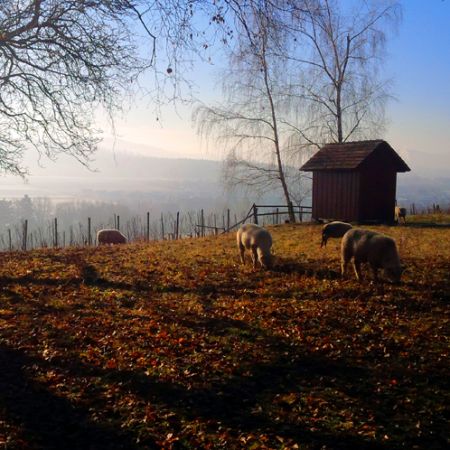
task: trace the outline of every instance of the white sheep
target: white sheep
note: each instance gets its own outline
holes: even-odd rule
[[[397,206],[395,206],[395,221],[398,223],[400,223],[400,219],[403,218],[403,222],[406,223],[406,218],[407,212],[406,208]]]
[[[352,228],[351,224],[344,222],[337,221],[333,221],[324,225],[322,229],[322,236],[321,247],[326,246],[328,238],[339,238],[343,236],[348,230]]]
[[[399,282],[404,269],[400,262],[397,248],[395,240],[388,236],[369,230],[353,228],[346,232],[341,243],[341,275],[345,275],[348,263],[353,257],[353,264],[357,280],[362,280],[361,267],[361,263],[369,263],[372,269],[375,281],[378,281],[378,269],[383,267],[386,276],[395,282]]]
[[[256,269],[257,260],[263,268],[270,268],[272,265],[272,257],[271,253],[272,239],[270,232],[264,228],[254,224],[244,224],[237,232],[237,244],[239,251],[242,264],[245,264],[244,254],[246,249],[251,251],[252,260],[254,269]]]
[[[122,244],[127,242],[127,238],[117,229],[102,229],[97,232],[97,241],[98,245],[107,244]]]

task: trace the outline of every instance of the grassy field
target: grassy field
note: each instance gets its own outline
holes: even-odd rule
[[[271,228],[277,260],[273,271],[256,271],[239,265],[234,236],[85,249],[46,250],[0,254],[0,449],[218,449],[358,449],[381,448],[428,449],[446,448],[449,443],[448,426],[449,385],[448,354],[450,278],[450,228],[373,227],[396,237],[403,262],[408,266],[400,285],[367,281],[357,283],[352,272],[346,280],[340,280],[338,240],[330,240],[326,249],[320,249],[320,227],[311,225],[284,225]]]
[[[406,221],[410,224],[422,223],[423,224],[446,224],[450,225],[450,214],[446,213],[430,213],[426,214],[422,214],[412,215],[407,216]]]

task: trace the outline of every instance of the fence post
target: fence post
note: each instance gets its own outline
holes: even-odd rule
[[[66,240],[66,233],[64,229],[63,234],[63,241],[62,245],[64,249],[65,246]]]
[[[150,239],[150,214],[151,213],[147,212],[147,224],[146,235],[147,243]]]
[[[227,232],[231,231],[230,230],[230,209],[227,209]]]
[[[164,222],[163,213],[161,213],[161,230],[162,240],[164,240]]]
[[[57,248],[58,246],[58,232],[57,219],[55,216],[54,221],[54,247]]]
[[[179,237],[179,217],[180,213],[178,212],[177,211],[176,227],[176,238],[178,241]]]
[[[88,217],[88,245],[91,246],[92,244],[91,226],[91,219],[92,218]]]
[[[8,229],[8,233],[9,245],[9,250],[11,253],[12,249],[12,242],[11,229]]]
[[[204,219],[204,211],[205,210],[201,209],[201,237],[204,237],[205,236]]]
[[[117,230],[120,230],[120,217],[121,216],[117,215]]]
[[[28,222],[26,218],[23,223],[23,237],[22,246],[22,250],[25,251],[27,250],[27,236]]]
[[[254,203],[253,206],[253,212],[254,224],[258,224],[258,209],[256,205]]]

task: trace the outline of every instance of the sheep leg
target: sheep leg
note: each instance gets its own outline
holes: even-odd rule
[[[347,271],[348,264],[352,258],[353,257],[352,253],[349,249],[348,247],[344,246],[341,249],[341,276],[344,277]]]
[[[361,269],[361,262],[356,260],[354,260],[353,265],[356,277],[358,281],[361,281],[363,279]]]
[[[321,248],[324,246],[326,246],[327,242],[327,237],[324,235],[322,235]]]
[[[341,276],[344,277],[347,270],[347,267],[349,260],[345,258],[342,258],[341,261]]]
[[[245,265],[245,247],[240,243],[238,246],[239,250],[241,263]]]
[[[256,247],[252,247],[251,251],[252,253],[253,270],[254,269],[256,269],[256,267],[258,259],[257,249]]]

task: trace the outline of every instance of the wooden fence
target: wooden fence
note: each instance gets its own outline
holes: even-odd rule
[[[174,214],[162,214],[158,220],[150,221],[150,212],[145,213],[144,218],[136,216],[122,224],[120,215],[114,214],[108,223],[99,223],[94,226],[91,216],[87,217],[85,221],[67,226],[59,222],[57,218],[50,219],[46,225],[42,225],[32,230],[28,220],[22,220],[20,224],[13,227],[8,227],[2,234],[0,231],[0,249],[9,251],[18,250],[26,251],[34,248],[77,246],[90,246],[96,244],[96,232],[103,228],[113,228],[123,231],[130,241],[171,240],[189,237],[203,237],[207,235],[217,235],[235,230],[243,223],[251,221],[257,224],[280,224],[288,215],[288,208],[284,205],[261,205],[253,204],[246,214],[237,214],[228,209],[224,210],[222,214],[214,213],[205,214],[203,209],[197,212],[188,212],[183,215],[178,212]],[[299,221],[304,220],[304,215],[311,213],[311,208],[303,206],[293,206]]]
[[[205,230],[210,229],[214,231],[214,234],[225,233],[234,230],[247,221],[251,221],[256,224],[261,223],[260,218],[269,218],[268,224],[281,224],[284,217],[289,217],[289,208],[285,205],[261,205],[253,204],[242,220],[236,222],[232,225],[230,225],[229,214],[228,217],[227,226],[219,227],[215,226],[213,227],[204,225],[201,223],[195,226],[202,231],[203,235]],[[295,214],[298,214],[298,220],[302,223],[304,220],[305,216],[310,215],[312,211],[312,206],[292,205]]]
[[[123,221],[120,215],[114,214],[108,221],[95,223],[90,216],[82,221],[74,223],[54,218],[45,222],[35,223],[26,219],[14,225],[8,225],[0,231],[0,251],[5,250],[9,251],[20,250],[24,251],[37,248],[76,246],[88,246],[95,245],[97,230],[105,228],[114,228],[123,232],[130,241],[172,240],[188,237],[200,237],[209,234],[218,234],[218,230],[230,228],[232,214],[229,209],[222,214],[213,213],[205,214],[204,209],[198,212],[192,211],[181,214],[178,210],[175,214],[167,213],[152,218],[149,211],[143,216],[135,216]],[[237,222],[237,213],[233,214]],[[203,228],[196,224],[203,224]]]
[[[257,224],[259,223],[259,217],[271,217],[275,225],[281,223],[280,219],[284,216],[288,217],[289,213],[289,208],[285,205],[259,205],[253,204],[252,208],[252,212],[254,223]],[[306,215],[310,215],[312,211],[312,206],[295,205],[291,205],[294,212],[294,214],[298,214],[298,218],[299,222],[303,222]],[[262,210],[267,211],[268,209],[272,209],[272,211],[266,212],[259,212]]]

